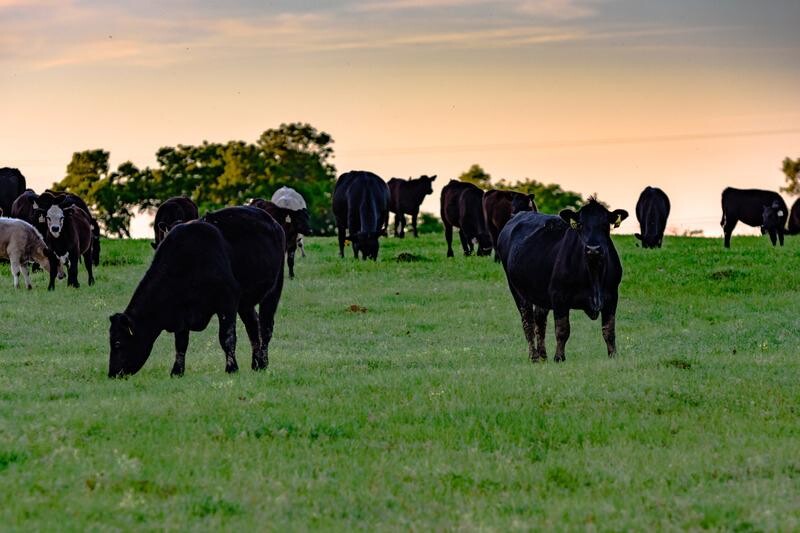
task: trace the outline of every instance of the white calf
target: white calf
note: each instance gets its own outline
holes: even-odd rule
[[[50,264],[46,245],[40,233],[30,224],[22,220],[17,219],[1,218],[0,223],[0,258],[5,258],[10,261],[14,287],[18,289],[20,272],[22,272],[27,288],[32,289],[29,273],[28,263],[34,261],[40,265],[45,271],[49,272]]]

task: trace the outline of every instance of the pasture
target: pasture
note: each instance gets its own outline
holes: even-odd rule
[[[191,336],[184,378],[171,379],[173,336],[162,335],[142,372],[126,380],[108,380],[108,315],[124,308],[153,254],[148,241],[105,241],[96,286],[89,287],[81,265],[78,291],[61,284],[48,294],[43,273],[33,275],[34,291],[13,291],[7,263],[0,268],[0,524],[16,530],[159,529],[490,529],[800,529],[800,238],[788,238],[784,248],[773,249],[766,238],[734,237],[732,250],[724,250],[721,239],[666,238],[663,250],[636,249],[633,236],[613,237],[625,268],[617,317],[618,358],[608,360],[599,324],[574,311],[566,364],[555,364],[552,314],[546,332],[549,362],[533,366],[501,266],[484,257],[446,259],[443,235],[426,235],[417,240],[383,239],[378,263],[339,259],[334,238],[306,238],[307,258],[297,258],[297,279],[285,283],[266,373],[252,373],[245,328],[238,322],[239,374],[227,375],[215,325]],[[396,261],[404,252],[416,261]]]

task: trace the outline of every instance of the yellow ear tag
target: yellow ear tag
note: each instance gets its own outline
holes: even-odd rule
[[[577,230],[578,230],[578,222],[573,219],[570,220],[570,225],[572,229]]]
[[[618,215],[616,220],[614,224],[614,228],[619,228],[621,224],[622,220],[622,219],[621,215]]]

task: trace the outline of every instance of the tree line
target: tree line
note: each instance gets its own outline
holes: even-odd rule
[[[64,178],[52,185],[52,190],[69,192],[80,195],[93,209],[107,236],[129,237],[131,220],[136,213],[153,212],[163,200],[173,196],[186,196],[195,201],[201,213],[231,205],[244,204],[257,197],[270,198],[273,192],[283,186],[293,187],[307,200],[312,231],[318,235],[332,235],[336,226],[331,209],[331,198],[337,174],[333,161],[332,136],[304,123],[289,123],[263,132],[256,142],[232,141],[225,143],[204,142],[199,145],[182,145],[162,147],[156,153],[157,166],[140,168],[128,160],[112,171],[109,166],[109,152],[100,148],[73,153]],[[556,213],[565,208],[580,208],[585,199],[577,192],[562,189],[558,184],[548,184],[527,178],[517,181],[502,179],[496,181],[479,165],[475,164],[459,176],[460,180],[473,183],[484,189],[492,188],[514,190],[527,194],[534,193],[539,210],[546,213]],[[782,190],[791,194],[800,194],[800,159],[785,158],[782,167],[788,185]],[[420,229],[435,231],[442,228],[434,216],[425,215]]]

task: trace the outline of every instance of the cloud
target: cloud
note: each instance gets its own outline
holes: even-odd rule
[[[379,0],[359,3],[352,6],[352,11],[363,12],[398,11],[407,10],[415,10],[448,7],[459,7],[471,5],[492,3],[491,0]]]
[[[595,10],[591,8],[585,3],[574,0],[526,0],[521,2],[516,6],[516,10],[522,14],[535,17],[540,17],[558,20],[569,20],[589,17],[595,15]]]

